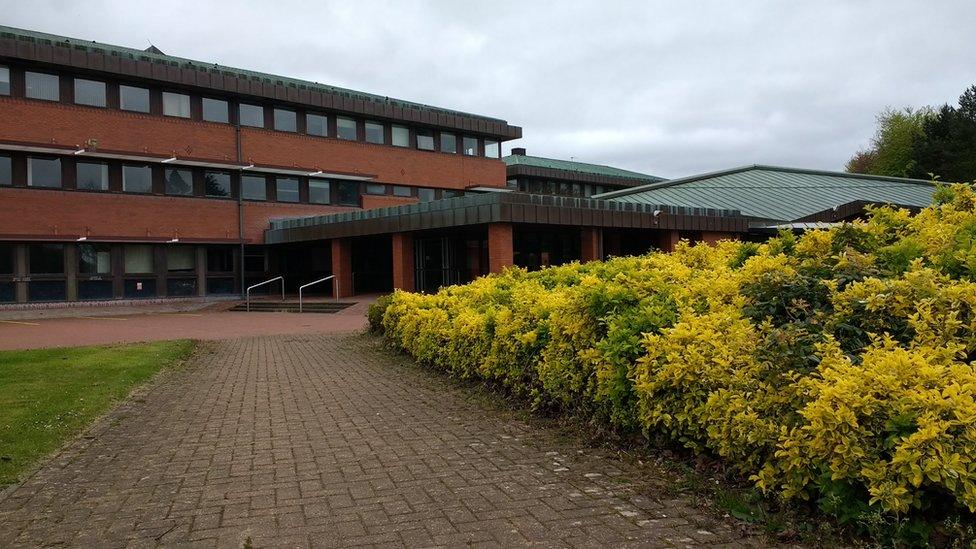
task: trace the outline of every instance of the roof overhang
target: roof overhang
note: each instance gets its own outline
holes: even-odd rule
[[[629,187],[641,186],[658,181],[663,181],[663,179],[653,181],[645,179],[619,177],[600,174],[595,174],[586,172],[534,166],[523,164],[506,164],[506,171],[507,177],[530,177],[602,185],[611,185]]]

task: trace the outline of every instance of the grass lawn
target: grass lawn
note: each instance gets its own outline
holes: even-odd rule
[[[40,459],[83,430],[96,418],[162,369],[178,363],[192,351],[194,342],[184,340],[129,345],[0,352],[0,487],[16,482],[20,476]]]

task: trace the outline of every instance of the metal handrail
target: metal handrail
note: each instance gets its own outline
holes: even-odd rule
[[[306,288],[314,285],[331,279],[335,279],[334,286],[334,297],[338,300],[339,288],[339,282],[335,275],[331,275],[315,281],[314,281],[304,285],[300,286],[299,291],[299,312],[302,313],[303,311],[303,290]]]
[[[279,276],[274,278],[273,278],[248,287],[246,290],[246,311],[249,312],[250,308],[250,291],[255,288],[280,280],[281,282],[281,295],[282,301],[284,301],[285,289],[285,285],[283,276]]]

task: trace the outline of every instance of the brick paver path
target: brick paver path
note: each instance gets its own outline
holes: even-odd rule
[[[578,450],[549,432],[520,421],[514,413],[497,410],[433,374],[399,363],[361,335],[265,337],[205,343],[187,367],[170,373],[99,421],[90,432],[72,443],[19,486],[0,496],[0,547],[64,544],[78,546],[135,546],[176,545],[241,547],[338,546],[385,544],[413,546],[482,544],[489,545],[600,546],[741,545],[759,543],[736,532],[737,528],[694,506],[687,497],[647,488],[673,481],[664,476],[652,479],[592,450]],[[646,486],[636,491],[635,479]]]

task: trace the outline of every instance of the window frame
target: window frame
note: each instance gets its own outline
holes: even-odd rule
[[[358,141],[358,123],[355,118],[340,116],[336,116],[336,137],[339,139],[349,141]],[[343,136],[343,129],[342,122],[347,121],[353,123],[351,128],[353,133],[351,137]]]
[[[60,74],[38,71],[25,70],[24,73],[24,98],[31,99],[55,102],[60,102],[61,98],[60,83]],[[54,97],[48,97],[32,96],[30,93],[30,79],[31,75],[34,75],[46,77],[53,77],[55,84],[54,88],[56,93]]]
[[[123,193],[134,194],[152,194],[153,190],[153,179],[152,175],[153,171],[152,165],[148,164],[122,164],[122,189]],[[127,181],[126,172],[127,168],[146,168],[148,175],[148,190],[143,191],[129,190],[126,187],[126,179]]]
[[[0,154],[0,164],[6,164],[6,170],[0,170],[0,187],[13,186],[13,157],[8,154]],[[5,173],[6,177],[3,177]]]
[[[275,202],[282,203],[301,203],[301,182],[300,178],[291,176],[275,176]],[[282,193],[281,182],[290,182],[295,181],[295,186],[294,191],[288,190],[288,193],[294,192],[295,200],[282,200]]]
[[[162,115],[175,118],[188,119],[192,118],[191,96],[188,94],[180,92],[168,91],[163,91],[161,95],[162,109]],[[185,99],[185,101],[180,100],[180,113],[175,114],[167,111],[168,109],[167,98],[178,98]],[[184,105],[185,107],[185,115],[182,114]]]
[[[190,168],[173,166],[164,168],[163,174],[164,194],[167,196],[194,196],[194,183],[193,170]],[[190,176],[186,181],[188,184],[188,192],[171,192],[171,186],[170,174],[174,172],[185,172]]]
[[[113,272],[112,267],[112,250],[111,245],[102,243],[79,243],[77,250],[77,262],[78,276],[90,279],[100,279],[106,276],[111,276]],[[83,261],[84,257],[82,250],[89,247],[95,251],[94,259],[95,270],[91,272],[86,272],[82,265],[88,264]],[[98,270],[98,256],[102,253],[108,253],[108,266],[107,270],[103,271]]]
[[[400,125],[391,125],[391,145],[393,146],[405,148],[410,148],[410,131],[409,127]],[[398,144],[398,133],[403,133],[402,136],[404,140],[402,144]]]
[[[273,119],[274,130],[289,133],[298,133],[298,113],[296,110],[279,107],[274,107],[272,119]],[[291,129],[284,128],[280,127],[279,120],[279,114],[284,115],[291,115]]]
[[[329,116],[321,113],[306,112],[306,135],[321,137],[329,137]],[[314,126],[309,122],[314,118],[318,118],[322,119],[323,133],[316,133],[309,130]]]
[[[107,108],[107,84],[103,81],[77,77],[73,78],[74,103],[78,105],[89,106],[99,108]],[[93,84],[97,84],[101,85],[101,94],[100,103],[83,102],[79,100],[79,83]]]
[[[485,139],[484,142],[484,157],[487,158],[497,159],[501,158],[501,141]],[[489,143],[497,149],[494,155],[489,154]]]
[[[110,187],[109,178],[109,167],[108,163],[95,160],[89,161],[85,160],[76,162],[75,167],[75,190],[91,192],[104,192],[109,191]],[[81,166],[98,166],[100,169],[101,180],[99,188],[90,188],[82,186],[81,177]]]
[[[204,121],[213,123],[228,124],[230,123],[230,102],[224,99],[220,99],[211,97],[203,96],[201,99],[201,119]],[[223,104],[223,119],[208,118],[208,103],[212,106],[216,103],[220,103]]]
[[[27,156],[27,186],[31,188],[63,189],[64,184],[63,179],[63,165],[61,157],[34,156]],[[57,163],[57,170],[56,172],[58,177],[56,185],[38,185],[34,183],[34,167],[33,160],[49,161]]]
[[[0,86],[5,85],[5,87],[0,87],[0,95],[6,96],[10,96],[12,93],[11,76],[11,72],[9,66],[5,65],[0,65],[0,76],[5,74],[6,78],[4,79],[0,79]]]
[[[434,131],[427,129],[419,129],[414,131],[416,138],[416,149],[424,151],[436,151],[434,136]],[[428,138],[429,140],[429,146],[421,146],[421,138],[423,138],[425,143]]]
[[[240,191],[242,200],[255,201],[268,201],[267,184],[267,178],[265,175],[255,174],[242,174],[240,180]],[[248,196],[246,190],[248,187],[247,182],[256,180],[259,180],[262,189],[261,198],[256,198]]]
[[[152,107],[152,103],[151,92],[149,88],[124,84],[119,84],[119,109],[125,111],[147,114],[151,113]],[[125,89],[145,92],[145,110],[137,108],[127,107],[125,105]]]
[[[242,127],[257,128],[266,129],[266,123],[264,115],[264,106],[259,104],[239,102],[238,105],[238,119],[239,123]],[[252,108],[257,109],[260,114],[260,125],[252,124],[245,122],[245,108]]]
[[[365,123],[365,141],[372,144],[385,145],[386,143],[385,126],[383,123],[375,121],[367,120]],[[371,140],[370,135],[371,126],[374,132],[378,126],[379,132],[379,141]]]
[[[308,200],[309,204],[324,205],[328,205],[332,203],[331,194],[332,185],[330,180],[327,179],[311,178],[308,181]],[[320,201],[312,199],[314,195],[313,190],[313,184],[324,184],[324,191],[325,201]],[[323,190],[320,186],[317,190]]]
[[[472,156],[476,157],[479,156],[479,151],[478,138],[471,136],[462,136],[461,145],[461,151],[464,156]],[[468,142],[473,140],[473,152],[468,153]]]
[[[233,193],[233,178],[231,172],[223,170],[209,169],[203,172],[204,184],[204,196],[208,198],[225,199],[230,199],[234,198]],[[226,194],[211,194],[209,184],[208,185],[210,176],[219,176],[226,177]]]
[[[440,152],[451,154],[457,154],[458,150],[458,138],[457,134],[450,132],[440,132]],[[451,150],[445,149],[445,137],[449,137],[452,144]]]

